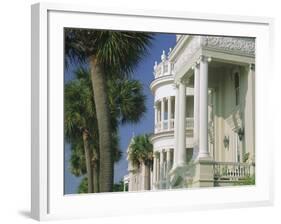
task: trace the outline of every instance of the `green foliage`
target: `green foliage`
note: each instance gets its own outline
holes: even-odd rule
[[[246,179],[241,180],[234,184],[237,185],[255,185],[255,176],[249,176],[245,178]]]
[[[110,31],[89,29],[73,28],[65,28],[65,41],[66,67],[71,62],[87,62],[88,58],[92,56],[95,56],[99,63],[103,67],[107,74],[122,76],[125,76],[132,72],[133,69],[143,56],[145,56],[147,52],[147,46],[149,46],[153,37],[153,33],[126,31]]]
[[[107,80],[112,77],[128,77],[142,57],[147,53],[147,46],[150,44],[153,34],[141,32],[112,31],[76,28],[64,28],[65,46],[65,64],[67,69],[69,63],[74,62],[83,63],[91,61],[90,65],[93,70],[96,67],[100,68],[101,73],[99,73],[101,79]],[[100,136],[101,140],[104,137],[110,140],[112,139],[112,133],[118,129],[119,118],[122,123],[127,120],[117,114],[112,120],[112,115],[108,115],[109,105],[106,107],[97,111],[98,117],[105,116],[104,123],[99,123]],[[101,149],[100,154],[102,154],[106,162],[104,168],[109,175],[106,176],[105,181],[101,181],[102,185],[106,186],[105,189],[112,189],[112,182],[111,184],[112,177],[110,171],[113,167],[111,161],[112,152],[110,146],[110,142],[107,142],[108,146]],[[75,129],[81,129],[85,123],[78,113],[71,114],[73,119],[66,119],[68,124],[66,132],[70,134],[77,133],[77,130],[73,131]],[[108,91],[106,87],[102,86],[102,88],[93,89],[93,92],[98,96],[107,95]],[[111,121],[111,131],[110,129],[102,133],[103,128],[108,129],[108,121]],[[139,119],[135,116],[131,116],[134,118],[133,123]],[[92,76],[92,82],[96,79]],[[87,133],[91,133],[89,129]]]
[[[113,192],[123,192],[124,190],[124,183],[125,182],[121,181],[117,184],[114,184],[113,187]]]
[[[92,134],[96,128],[97,124],[95,113],[95,108],[91,86],[89,82],[89,78],[86,78],[86,74],[84,69],[80,68],[75,73],[77,77],[81,77],[81,74],[85,73],[85,78],[76,79],[70,82],[65,85],[64,96],[64,125],[65,135],[68,141],[73,141],[74,139],[81,138],[83,130],[87,129]]]
[[[78,187],[78,191],[76,192],[81,193],[88,193],[88,182],[87,177],[84,177],[81,181]],[[113,192],[123,192],[124,190],[124,182],[122,181],[118,182],[120,183],[115,183],[113,186]]]
[[[66,140],[70,142],[72,152],[70,162],[70,172],[76,176],[86,175],[86,170],[84,148],[82,140],[82,132],[85,128],[90,132],[89,145],[92,150],[93,160],[99,160],[98,150],[93,150],[99,148],[99,140],[93,93],[90,77],[90,72],[86,69],[80,68],[75,71],[76,79],[70,82],[65,85],[65,132]],[[131,122],[138,122],[139,120],[146,110],[145,103],[145,98],[142,86],[140,82],[136,80],[115,79],[107,81],[108,85],[109,95],[108,93],[111,119],[111,125],[113,130],[112,135],[112,142],[113,158],[114,162],[118,162],[121,158],[122,153],[119,147],[118,125],[121,124]]]
[[[248,161],[249,157],[249,151],[247,154],[246,152],[243,156],[243,162],[246,163]]]
[[[78,189],[77,193],[88,193],[88,181],[87,177],[84,177],[81,181],[79,187],[78,185]]]
[[[77,177],[86,174],[86,168],[85,157],[82,140],[80,141],[77,140],[77,141],[72,142],[71,146],[72,154],[71,152],[70,165],[70,169],[71,173]]]
[[[110,111],[112,118],[116,118],[117,122],[122,124],[129,123],[136,123],[140,121],[140,119],[144,114],[146,110],[145,103],[146,98],[143,92],[143,88],[140,82],[136,80],[116,79],[111,79],[107,81],[108,89],[108,95],[109,99]]]
[[[153,158],[153,146],[150,141],[149,139],[149,135],[145,134],[144,135],[140,135],[136,136],[133,138],[129,147],[129,151],[128,153],[130,161],[132,161],[132,162],[134,166],[138,166],[142,163],[148,164],[152,162]]]

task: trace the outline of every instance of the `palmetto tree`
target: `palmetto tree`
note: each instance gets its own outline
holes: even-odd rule
[[[81,125],[87,125],[87,130],[91,130],[87,144],[91,150],[90,151],[90,160],[92,168],[90,171],[91,177],[88,176],[87,180],[92,183],[94,192],[98,192],[99,174],[99,153],[100,155],[99,144],[98,131],[94,103],[92,102],[94,98],[93,96],[92,87],[90,80],[90,73],[87,69],[79,68],[75,73],[76,79],[66,84],[65,105],[65,124],[66,136],[68,136],[72,142],[71,170],[74,175],[83,175],[83,167],[85,167],[85,162],[86,154],[83,156],[83,141],[81,144]],[[119,147],[118,125],[130,122],[138,122],[146,110],[145,103],[145,99],[142,86],[139,81],[113,78],[107,82],[110,113],[111,126],[113,130],[111,138],[112,142],[111,146],[113,161],[116,162],[120,160],[121,156],[121,151]],[[86,101],[90,104],[85,105]],[[75,118],[77,117],[81,118],[78,120]],[[85,97],[82,100],[81,97]],[[83,116],[83,122],[81,122]]]
[[[149,139],[149,135],[145,134],[144,135],[140,135],[136,136],[133,138],[129,148],[129,152],[128,153],[129,159],[135,167],[141,167],[144,178],[143,182],[146,183],[144,187],[145,190],[149,190],[150,182],[150,170],[153,159],[153,146],[150,141]]]
[[[79,140],[81,141],[76,140],[71,142],[71,150],[70,165],[70,169],[71,173],[77,177],[79,177],[85,175],[87,172],[86,168],[85,155],[84,150],[83,141]]]
[[[77,79],[65,85],[65,117],[64,121],[65,133],[66,138],[72,145],[75,156],[73,156],[73,172],[75,169],[78,173],[83,171],[82,167],[80,172],[75,164],[82,158],[78,158],[79,149],[83,148],[84,150],[85,165],[87,174],[88,182],[88,192],[92,192],[93,188],[93,175],[91,166],[91,162],[93,155],[93,151],[90,146],[90,141],[91,134],[94,134],[94,127],[97,126],[96,121],[95,110],[94,103],[92,95],[92,91],[87,84],[87,80],[81,79]]]
[[[99,132],[100,164],[101,179],[100,180],[100,191],[105,192],[112,191],[113,183],[113,153],[111,149],[111,142],[112,132],[110,118],[110,111],[108,101],[107,80],[112,76],[125,76],[129,75],[140,60],[145,54],[152,38],[152,34],[140,32],[128,32],[104,31],[84,29],[65,28],[65,43],[66,65],[70,61],[76,61],[89,62],[91,73],[91,79],[93,88]]]

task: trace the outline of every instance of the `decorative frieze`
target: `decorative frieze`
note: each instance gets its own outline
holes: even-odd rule
[[[225,37],[209,36],[205,36],[202,38],[202,42],[201,42],[203,47],[213,48],[226,51],[231,51],[232,53],[245,54],[251,56],[255,56],[255,42],[254,38]]]
[[[232,54],[243,55],[254,57],[255,55],[255,38],[238,37],[204,36],[192,36],[188,41],[174,61],[174,72],[175,74],[185,65],[190,62],[190,61],[195,54],[200,48],[211,49],[216,51],[227,52]],[[210,58],[208,58],[209,63]]]

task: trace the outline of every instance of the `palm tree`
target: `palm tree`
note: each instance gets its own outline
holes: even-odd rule
[[[152,34],[140,32],[106,31],[83,29],[65,28],[65,43],[66,65],[71,61],[89,62],[91,73],[91,79],[93,88],[99,132],[100,164],[100,172],[102,173],[100,183],[100,192],[108,192],[112,191],[113,183],[113,159],[111,147],[111,141],[112,133],[110,121],[110,112],[108,102],[107,80],[112,76],[125,77],[131,73],[137,64],[147,51],[147,48],[152,38]]]
[[[93,188],[93,175],[91,165],[91,160],[93,152],[90,147],[89,141],[90,137],[90,134],[94,133],[94,127],[96,126],[95,111],[91,88],[87,88],[86,80],[81,79],[77,79],[65,85],[65,117],[64,121],[65,133],[66,139],[71,143],[72,143],[74,148],[76,148],[76,152],[78,151],[77,148],[82,146],[84,150],[84,155],[88,181],[88,193],[92,192]]]
[[[66,85],[66,97],[65,116],[66,126],[65,130],[69,132],[69,127],[71,124],[71,132],[68,136],[73,137],[75,130],[79,137],[74,136],[72,147],[71,167],[74,175],[78,174],[82,175],[84,174],[79,168],[79,166],[84,167],[82,158],[86,158],[86,155],[83,155],[83,142],[80,141],[80,122],[72,121],[73,114],[79,114],[85,118],[88,126],[87,130],[91,130],[91,134],[87,140],[87,144],[90,149],[90,162],[91,168],[88,175],[92,176],[92,178],[88,177],[88,179],[93,185],[90,192],[99,192],[99,152],[100,154],[99,146],[99,142],[96,117],[94,111],[96,111],[92,102],[88,105],[82,102],[92,101],[95,98],[92,95],[90,78],[90,72],[82,67],[76,70],[75,75],[77,80],[72,81]],[[142,86],[139,81],[134,80],[116,79],[107,81],[107,83],[109,94],[108,93],[109,101],[110,115],[111,125],[113,129],[112,136],[112,143],[113,161],[116,162],[120,160],[121,156],[121,151],[119,148],[119,141],[118,128],[119,124],[122,124],[130,122],[138,122],[146,110],[145,103],[145,99]],[[86,90],[87,94],[79,95],[81,90],[82,89]],[[81,97],[85,97],[87,99],[81,99]]]
[[[139,122],[146,110],[145,104],[144,102],[146,98],[142,93],[143,89],[142,84],[137,80],[117,79],[111,79],[107,81],[108,95],[108,101],[109,101],[111,117],[116,119],[117,124],[112,122],[113,129],[118,124],[135,123]]]
[[[72,141],[71,145],[71,149],[70,166],[70,170],[73,175],[77,177],[79,177],[85,175],[87,172],[86,168],[85,155],[84,150],[83,141],[79,140],[81,141],[75,140],[77,141]]]
[[[153,146],[150,141],[149,139],[149,135],[145,134],[143,135],[139,135],[134,137],[130,145],[128,154],[129,156],[129,160],[132,162],[133,166],[140,167],[142,168],[143,180],[144,185],[145,183],[144,190],[149,190],[150,184],[150,172],[151,166],[153,159]]]

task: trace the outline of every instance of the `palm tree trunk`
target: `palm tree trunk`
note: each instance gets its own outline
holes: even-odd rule
[[[112,192],[113,188],[113,155],[111,147],[111,137],[110,120],[110,116],[108,104],[108,100],[106,84],[106,79],[103,68],[99,64],[93,55],[90,59],[91,78],[94,96],[99,134],[100,163],[100,192]]]
[[[86,164],[87,175],[88,181],[88,193],[92,193],[93,187],[92,171],[91,164],[91,154],[89,146],[88,138],[89,136],[87,131],[83,131],[83,137],[84,149]]]
[[[95,162],[94,160],[93,167],[93,192],[95,193],[99,192],[99,163],[97,159]]]

